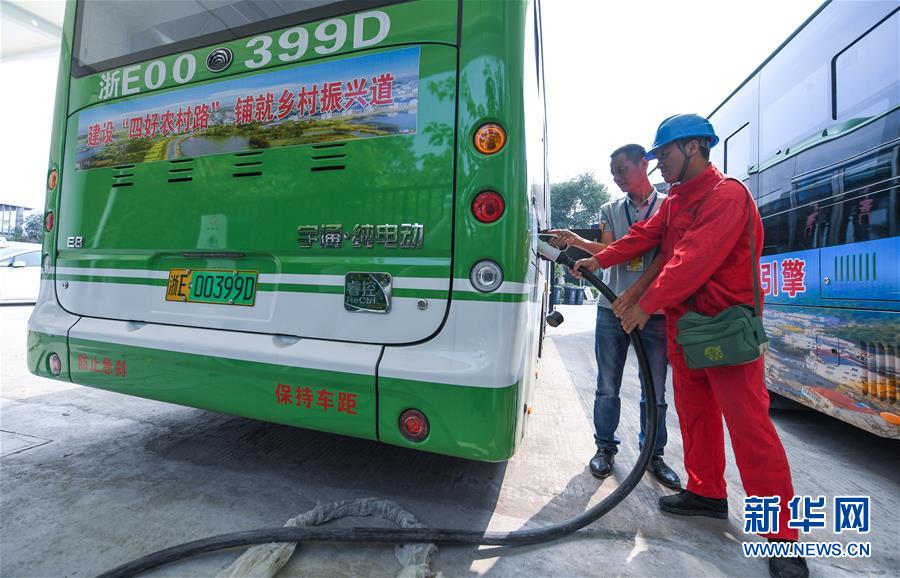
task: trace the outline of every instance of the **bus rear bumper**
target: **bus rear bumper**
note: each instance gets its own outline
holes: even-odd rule
[[[292,337],[89,318],[82,318],[69,332],[69,366],[75,383],[147,398],[283,424],[371,439],[376,439],[375,366],[381,347],[343,343],[339,351],[335,343]]]
[[[67,314],[51,299],[29,321],[29,369],[38,376],[51,377],[47,357],[56,351],[64,363],[60,379],[115,392],[294,426],[382,441],[413,449],[484,461],[508,460],[515,448],[519,381],[509,376],[513,381],[492,386],[470,382],[499,374],[490,362],[497,359],[482,351],[480,357],[469,350],[477,339],[448,334],[428,342],[404,348],[385,348],[376,344],[356,344],[209,329],[83,317]],[[401,435],[398,416],[409,407],[422,411],[429,420],[430,433],[423,441],[411,442]],[[435,356],[451,355],[447,345],[458,339],[461,345],[445,366],[435,361]],[[383,348],[388,370],[375,376]]]

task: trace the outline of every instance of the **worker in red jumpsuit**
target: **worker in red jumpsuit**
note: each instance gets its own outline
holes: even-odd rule
[[[768,413],[769,397],[764,381],[764,357],[746,364],[693,370],[688,368],[680,347],[675,340],[678,320],[689,309],[711,317],[736,304],[754,303],[752,258],[758,264],[763,244],[763,227],[756,207],[744,185],[726,178],[709,160],[709,149],[719,141],[707,119],[694,114],[671,116],[659,126],[654,144],[646,158],[656,158],[664,180],[673,185],[656,216],[632,226],[628,234],[590,258],[579,260],[573,268],[592,271],[628,261],[660,245],[660,273],[636,304],[615,310],[626,332],[643,327],[653,312],[662,309],[666,315],[669,359],[673,371],[674,397],[683,439],[685,469],[689,477],[685,491],[659,499],[659,507],[667,513],[727,518],[723,417],[727,425],[743,486],[748,496],[781,498],[777,531],[763,535],[771,541],[797,541],[797,530],[787,526],[790,516],[789,502],[794,496],[787,456]],[[769,558],[771,576],[809,576],[803,557]],[[752,253],[748,222],[754,227],[754,244]]]

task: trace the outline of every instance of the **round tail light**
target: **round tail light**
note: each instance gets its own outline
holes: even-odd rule
[[[50,191],[55,190],[58,180],[58,173],[56,169],[52,169],[48,175],[47,186]]]
[[[501,125],[494,123],[488,123],[480,127],[476,132],[474,139],[475,148],[480,152],[487,155],[491,155],[500,151],[505,145],[507,138],[505,130]]]
[[[477,195],[473,201],[472,206],[472,210],[473,214],[477,220],[483,223],[492,223],[496,221],[503,215],[505,208],[505,203],[501,195],[492,191],[486,191]]]
[[[402,435],[407,439],[414,442],[419,442],[423,440],[428,436],[429,430],[429,423],[425,415],[421,412],[415,409],[407,409],[401,415],[399,421],[399,427]]]
[[[47,232],[51,232],[54,226],[55,218],[53,212],[48,212],[45,217],[45,229]]]

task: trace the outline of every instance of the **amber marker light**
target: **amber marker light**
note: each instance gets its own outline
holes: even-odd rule
[[[48,175],[47,186],[50,191],[55,190],[58,180],[58,173],[56,169],[52,169]]]
[[[476,132],[474,142],[476,149],[483,154],[490,155],[497,153],[505,146],[507,136],[504,128],[497,123],[489,123],[480,127]]]

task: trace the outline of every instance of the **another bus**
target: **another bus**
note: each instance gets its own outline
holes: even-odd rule
[[[723,145],[712,150],[713,161],[729,174],[744,181],[754,194],[766,230],[760,278],[766,305],[764,320],[770,340],[766,371],[769,390],[884,437],[900,439],[900,404],[898,400],[898,371],[900,364],[900,251],[898,172],[900,149],[900,16],[896,1],[826,2],[710,116]]]
[[[318,0],[178,2],[84,0],[67,4],[48,177],[41,294],[29,323],[28,364],[34,374],[116,392],[477,460],[508,460],[523,435],[531,402],[547,297],[548,268],[536,256],[536,233],[549,224],[540,9],[536,1],[448,0]]]

